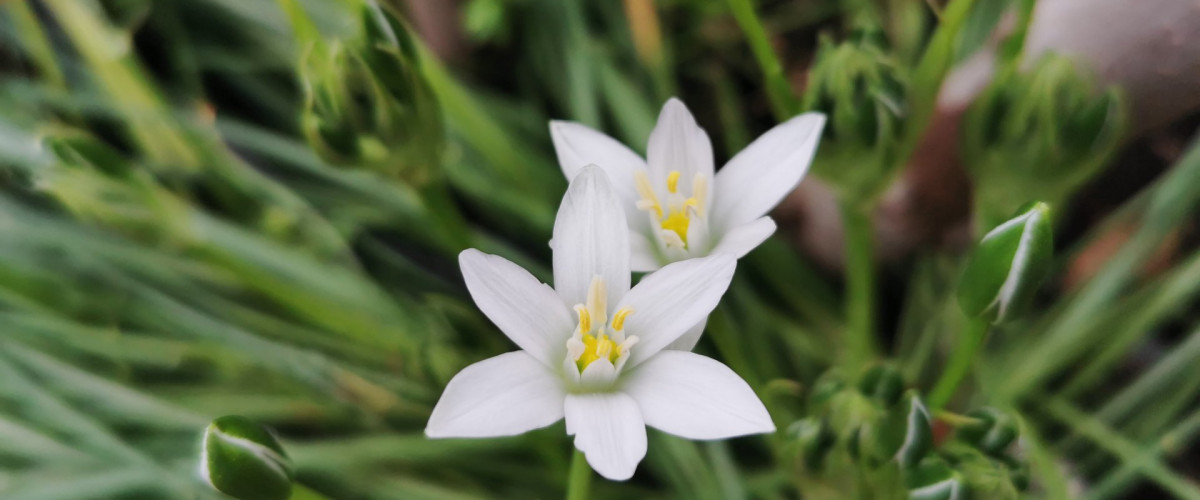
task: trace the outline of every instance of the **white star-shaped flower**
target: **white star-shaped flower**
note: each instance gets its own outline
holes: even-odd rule
[[[467,249],[459,257],[467,288],[481,311],[521,349],[469,365],[451,380],[431,414],[425,433],[432,438],[512,436],[552,424],[565,417],[567,431],[594,470],[611,480],[629,479],[647,451],[646,425],[689,439],[707,440],[774,431],[774,426],[762,402],[742,379],[719,361],[688,352],[663,350],[712,311],[730,283],[737,261],[730,255],[718,255],[669,264],[631,287],[629,233],[619,197],[603,171],[587,166],[574,175],[556,218],[552,239],[554,287],[541,283],[522,268],[501,257]]]

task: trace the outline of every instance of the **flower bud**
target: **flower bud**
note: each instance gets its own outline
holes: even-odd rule
[[[385,10],[372,3],[362,6],[362,29],[359,38],[345,42],[335,41],[327,45],[314,43],[305,54],[301,64],[300,76],[305,93],[305,108],[300,127],[317,154],[332,164],[365,168],[397,177],[414,184],[423,184],[435,171],[443,142],[441,118],[432,91],[420,71],[416,52],[406,28]]]
[[[898,401],[904,389],[904,382],[902,374],[894,367],[890,365],[876,365],[868,370],[859,381],[857,387],[862,394],[876,401],[883,407],[890,407]]]
[[[984,236],[970,256],[958,287],[958,301],[965,314],[995,323],[999,323],[1017,315],[1028,304],[1037,288],[1050,271],[1053,247],[1050,213],[1045,203],[1032,203],[1021,210],[1012,218],[998,226]]]
[[[922,401],[913,391],[906,395],[879,420],[864,428],[859,435],[859,447],[868,451],[870,458],[881,462],[894,461],[902,468],[909,467],[918,463],[932,449],[933,441],[930,415]]]
[[[896,158],[900,152],[906,108],[906,89],[897,66],[883,46],[882,36],[872,36],[873,30],[858,30],[851,40],[836,45],[826,38],[821,40],[802,105],[806,110],[824,112],[828,118],[819,152],[814,162],[813,172],[830,184],[843,199],[865,201],[873,199],[890,183],[900,162]]]
[[[914,467],[906,471],[906,483],[909,490],[909,500],[964,500],[968,498],[969,489],[961,474],[952,468],[942,458],[931,456],[924,459]]]
[[[996,457],[1003,455],[1008,446],[1015,441],[1019,434],[1016,420],[1011,415],[994,408],[986,407],[971,411],[965,415],[976,421],[959,426],[956,431],[956,438],[973,446],[987,454]]]
[[[291,494],[293,476],[285,452],[271,431],[244,417],[238,416],[225,416],[214,420],[206,430],[202,446],[201,465],[201,476],[215,489],[227,495],[242,500],[286,500]]]
[[[962,127],[962,150],[964,161],[975,181],[977,208],[989,225],[1027,200],[1040,199],[1055,204],[1062,202],[1097,172],[1118,145],[1126,123],[1122,96],[1113,88],[1098,92],[1092,78],[1078,70],[1075,64],[1064,56],[1048,55],[1027,71],[1002,73],[971,106],[964,117]]]

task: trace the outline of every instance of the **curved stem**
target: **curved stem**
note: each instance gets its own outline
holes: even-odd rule
[[[851,366],[861,366],[875,356],[874,313],[875,276],[872,234],[869,205],[864,205],[846,202],[842,206],[842,215],[845,234],[846,254],[846,298],[845,303],[846,325],[846,354]]]
[[[782,64],[774,50],[765,29],[750,0],[728,0],[728,4],[735,20],[744,32],[753,54],[762,70],[767,93],[771,103],[773,112],[778,120],[783,121],[794,115],[799,110],[799,103],[784,73]]]
[[[959,343],[941,376],[930,393],[928,400],[929,408],[936,411],[944,406],[954,395],[960,383],[965,377],[983,345],[989,325],[984,321],[979,319],[972,319],[968,324]]]
[[[591,474],[590,467],[587,463],[584,454],[577,449],[574,449],[572,460],[569,471],[566,500],[586,500],[588,496]]]

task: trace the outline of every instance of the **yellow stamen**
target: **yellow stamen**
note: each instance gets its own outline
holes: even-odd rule
[[[635,311],[631,307],[620,308],[614,315],[611,324],[613,330],[619,331],[623,330],[624,323],[627,317]]]
[[[575,304],[574,309],[578,314],[580,332],[586,334],[591,331],[591,319],[587,309],[581,304]]]
[[[642,199],[639,203],[639,208],[645,209],[654,208],[657,217],[662,218],[662,209],[648,176],[644,170],[637,170],[635,173],[635,185],[638,192]]]
[[[661,225],[663,229],[675,232],[686,246],[687,242],[687,236],[690,220],[685,210],[673,210],[666,218],[662,220]]]
[[[704,174],[698,173],[693,177],[692,197],[688,200],[694,200],[696,204],[695,205],[698,215],[703,215],[704,207],[704,201],[706,200],[708,187],[707,177]]]
[[[676,171],[672,171],[668,173],[667,182],[667,188],[669,193],[677,193],[678,186],[678,182],[682,172]]]
[[[602,277],[598,276],[594,276],[587,295],[587,309],[591,319],[597,325],[601,327],[607,323],[607,315],[606,304],[607,300],[605,283]]]
[[[576,362],[578,368],[581,372],[589,365],[596,360],[604,358],[612,363],[616,363],[620,354],[618,347],[608,336],[603,334],[597,337],[590,335],[584,335],[582,338],[585,348],[583,353]]]

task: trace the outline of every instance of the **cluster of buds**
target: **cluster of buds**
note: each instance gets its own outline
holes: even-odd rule
[[[1015,419],[995,409],[986,408],[946,420],[935,420],[915,390],[906,390],[902,375],[890,365],[872,367],[852,384],[830,372],[811,391],[808,402],[809,417],[794,422],[788,430],[800,475],[813,485],[811,492],[829,491],[832,499],[849,497],[846,488],[852,488],[859,497],[895,497],[898,491],[906,491],[909,499],[966,499],[971,493],[982,494],[982,498],[1015,498],[1028,484],[1028,468],[1008,452],[1019,435]],[[958,427],[952,434],[944,431],[948,424]]]
[[[443,128],[439,109],[430,87],[420,69],[418,54],[406,26],[388,11],[370,1],[362,6],[360,33],[357,38],[346,41],[309,40],[300,66],[300,77],[305,95],[304,113],[301,121],[302,131],[315,151],[330,164],[373,170],[415,185],[425,184],[436,171],[443,144]]]
[[[998,219],[1029,199],[1040,199],[1056,204],[1066,199],[1084,183],[1094,176],[1115,149],[1125,128],[1126,115],[1122,97],[1114,87],[1100,92],[1092,80],[1065,56],[1047,55],[1027,71],[1001,73],[972,105],[964,117],[961,139],[964,163],[975,181],[977,209],[985,225],[994,225]]]
[[[874,199],[890,183],[900,164],[899,156],[903,151],[902,140],[907,109],[907,87],[900,68],[890,54],[881,31],[874,29],[860,29],[847,41],[835,44],[827,38],[822,38],[808,82],[802,105],[806,110],[824,112],[828,118],[820,151],[814,162],[813,172],[831,185],[843,200],[868,202]]]

